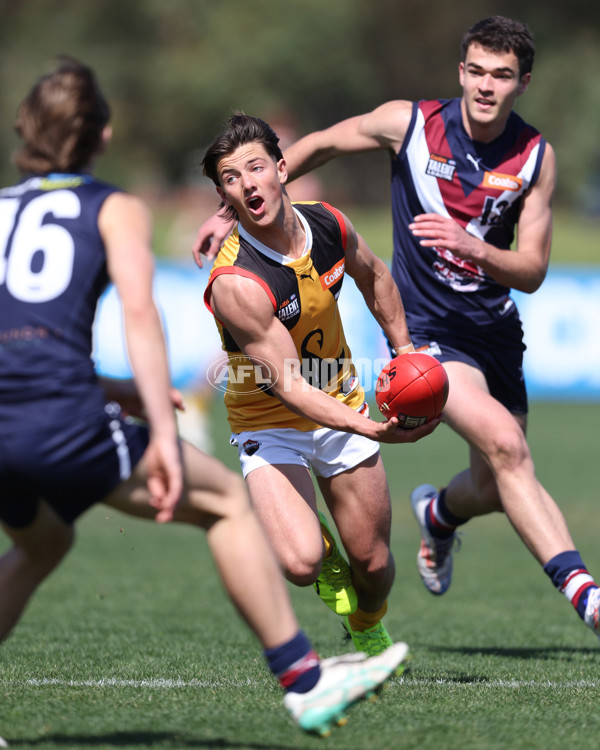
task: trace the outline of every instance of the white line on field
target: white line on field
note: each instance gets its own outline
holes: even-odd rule
[[[25,680],[0,680],[1,686],[22,685],[36,687],[53,686],[79,688],[84,687],[102,688],[109,687],[126,687],[161,690],[177,688],[208,688],[247,687],[264,688],[264,682],[252,680],[214,680],[210,681],[197,679],[188,680],[155,678],[155,679],[128,680],[113,678],[104,678],[96,680],[70,680],[55,678],[32,679]],[[432,684],[447,686],[453,689],[462,688],[497,688],[516,689],[527,688],[565,690],[577,688],[590,689],[600,689],[600,680],[579,680],[559,682],[552,681],[502,680],[482,680],[476,679],[470,682],[447,679],[424,679],[402,678],[397,682],[409,686]]]
[[[11,684],[19,684],[33,686],[91,687],[126,687],[160,689],[185,688],[246,687],[258,687],[259,683],[250,679],[238,681],[229,680],[213,681],[194,679],[186,681],[178,679],[166,679],[160,678],[136,680],[126,680],[114,678],[104,678],[96,680],[67,680],[55,678],[45,678],[41,679],[30,679],[18,682],[13,680]],[[9,683],[0,681],[0,685]]]

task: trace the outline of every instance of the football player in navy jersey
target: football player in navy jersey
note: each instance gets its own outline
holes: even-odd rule
[[[452,549],[457,541],[456,529],[474,517],[501,510],[559,591],[565,594],[583,621],[600,636],[600,591],[577,552],[562,512],[537,478],[526,435],[528,405],[522,367],[524,349],[522,327],[510,289],[533,293],[542,284],[548,268],[552,230],[552,199],[555,183],[555,153],[542,136],[514,112],[515,101],[530,85],[535,49],[531,32],[526,25],[499,15],[481,20],[465,33],[458,70],[462,97],[418,102],[396,100],[308,135],[288,147],[284,153],[290,181],[338,156],[385,149],[392,165],[393,273],[404,303],[407,322],[415,348],[436,356],[447,368],[450,386],[444,421],[466,441],[470,450],[470,466],[450,479],[441,490],[427,483],[415,489],[410,498],[423,538],[416,562],[423,582],[433,594],[444,594],[452,580]],[[216,214],[199,229],[194,255],[213,257],[231,226]]]
[[[102,502],[121,511],[160,522],[180,521],[204,528],[224,586],[238,610],[262,644],[270,668],[286,691],[285,704],[296,722],[307,731],[327,732],[348,706],[374,690],[394,673],[407,652],[405,644],[395,644],[375,659],[336,658],[322,664],[293,614],[284,580],[261,525],[252,510],[241,478],[191,445],[178,439],[169,372],[161,321],[152,296],[153,264],[150,215],[141,200],[94,178],[90,169],[110,139],[109,109],[92,70],[74,59],[64,59],[53,72],[41,78],[20,105],[15,127],[23,142],[15,162],[24,175],[19,183],[0,192],[0,521],[13,546],[0,558],[0,641],[11,631],[38,585],[62,560],[74,542],[74,521],[93,504]],[[139,395],[147,416],[148,427],[124,417],[117,402],[107,402],[91,361],[92,327],[97,300],[111,279],[122,302],[127,345]]]

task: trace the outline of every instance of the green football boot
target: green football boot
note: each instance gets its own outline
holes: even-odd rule
[[[357,607],[357,595],[351,580],[351,573],[349,565],[341,553],[325,517],[319,510],[319,519],[321,524],[323,536],[327,537],[331,544],[331,550],[329,555],[323,559],[320,575],[313,585],[319,597],[332,611],[341,616],[345,616],[354,612]]]

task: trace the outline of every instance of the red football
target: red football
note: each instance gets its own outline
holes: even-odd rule
[[[448,395],[449,385],[446,371],[442,364],[434,357],[421,352],[414,352],[399,356],[391,360],[382,370],[376,384],[376,402],[382,414],[389,419],[393,416],[397,417],[402,427],[412,429],[423,424],[441,413],[445,405]]]

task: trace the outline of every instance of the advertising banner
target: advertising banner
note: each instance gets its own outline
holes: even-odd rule
[[[524,371],[530,399],[600,401],[600,268],[578,267],[553,267],[539,290],[531,295],[514,292],[513,296],[521,313],[527,348],[524,361]],[[163,318],[174,383],[180,390],[205,390],[209,368],[222,354],[214,320],[203,303],[203,295],[210,269],[199,269],[192,263],[160,262],[157,267],[155,293]],[[378,326],[368,311],[352,279],[346,276],[339,301],[343,324],[361,382],[368,393],[372,394],[377,376],[389,357],[385,340]],[[120,306],[114,288],[110,287],[100,301],[95,326],[94,358],[100,373],[115,377],[131,377],[123,335]]]

